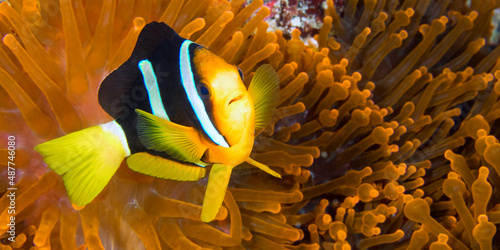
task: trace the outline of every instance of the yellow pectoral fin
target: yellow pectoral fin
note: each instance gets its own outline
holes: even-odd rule
[[[266,165],[258,162],[254,160],[249,157],[246,161],[248,163],[260,169],[273,176],[278,178],[282,178],[280,174],[271,169]]]
[[[149,154],[150,153],[142,152],[131,155],[127,160],[127,163],[130,169],[140,173],[160,178],[181,181],[196,181],[204,177],[206,172],[205,168],[196,166],[189,165],[178,162]]]
[[[158,151],[166,152],[178,160],[190,162],[198,162],[201,158],[207,149],[207,148],[203,143],[199,133],[193,128],[180,125],[158,117],[138,109],[135,109],[138,116],[137,129],[139,138],[146,148]]]
[[[249,85],[248,91],[252,98],[254,102],[255,112],[255,131],[258,131],[266,127],[269,123],[271,119],[273,113],[276,106],[279,101],[279,77],[275,70],[268,64],[264,64],[258,68]]]
[[[58,174],[62,176],[67,192],[74,207],[81,208],[92,201],[103,189],[108,183],[120,165],[123,160],[129,153],[128,149],[120,142],[120,137],[105,129],[101,126],[93,126],[38,145],[35,148],[43,157],[48,166]]]
[[[229,167],[222,164],[214,164],[211,169],[202,208],[201,219],[204,222],[209,222],[213,220],[217,214],[222,204],[227,188],[230,177],[232,171],[232,167]]]

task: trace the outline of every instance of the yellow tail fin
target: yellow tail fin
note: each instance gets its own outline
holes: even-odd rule
[[[201,218],[202,222],[209,222],[213,220],[217,214],[222,204],[227,188],[230,177],[232,171],[232,167],[229,167],[222,164],[214,164],[211,169],[206,190],[202,207]]]
[[[62,176],[67,192],[73,205],[78,207],[82,207],[89,203],[99,194],[109,181],[119,167],[124,158],[130,154],[124,133],[120,126],[115,121],[105,124],[84,129],[38,145],[35,148],[43,157],[48,166],[58,174]]]

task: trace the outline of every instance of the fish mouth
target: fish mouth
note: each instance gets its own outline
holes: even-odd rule
[[[229,101],[228,106],[237,101],[238,101],[242,99],[244,95],[242,94],[240,94],[234,97]]]

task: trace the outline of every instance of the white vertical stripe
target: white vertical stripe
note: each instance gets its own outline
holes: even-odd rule
[[[221,134],[217,130],[209,118],[203,102],[197,91],[192,71],[189,51],[189,47],[192,42],[186,39],[182,44],[180,51],[180,59],[179,66],[180,64],[181,81],[186,92],[189,101],[197,117],[200,122],[203,129],[213,142],[221,146],[228,148],[229,146]]]
[[[129,148],[125,134],[123,130],[119,124],[115,121],[112,121],[107,123],[99,125],[104,131],[115,135],[118,136],[119,139],[122,145],[122,146],[126,153],[126,156],[130,156],[131,153]]]
[[[155,116],[165,119],[170,121],[168,116],[164,108],[164,104],[163,104],[159,89],[157,80],[152,66],[149,60],[146,59],[139,62],[138,66],[143,76],[145,85],[147,90],[152,111]]]

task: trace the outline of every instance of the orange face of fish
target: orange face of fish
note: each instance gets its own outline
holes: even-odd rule
[[[254,124],[255,116],[254,103],[242,81],[240,75],[236,66],[228,64],[225,60],[205,49],[200,49],[195,52],[194,63],[202,82],[206,84],[210,89],[211,97],[213,121],[217,129],[224,137],[230,146],[229,150],[218,146],[209,147],[204,160],[213,163],[223,163],[229,165],[237,165],[247,159],[253,147],[254,136]]]

